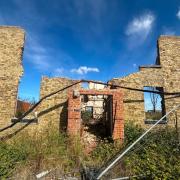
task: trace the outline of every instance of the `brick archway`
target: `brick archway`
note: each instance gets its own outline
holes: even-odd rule
[[[105,95],[112,96],[112,102],[111,100],[112,106],[112,116],[111,121],[113,122],[109,123],[112,125],[111,130],[112,128],[112,132],[111,136],[112,136],[114,140],[120,139],[123,140],[124,138],[124,126],[123,107],[123,95],[121,90],[117,89],[111,89],[95,90],[93,89],[89,90],[83,89],[79,89],[81,90],[70,90],[68,93],[68,125],[67,130],[70,135],[75,135],[79,134],[80,136],[81,128],[81,123],[82,125],[81,118],[81,96],[79,95]]]

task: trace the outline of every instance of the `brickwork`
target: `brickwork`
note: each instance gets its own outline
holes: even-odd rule
[[[113,97],[113,130],[112,128],[113,132],[112,131],[113,138],[114,140],[119,139],[124,139],[124,117],[123,110],[124,112],[123,105],[123,96],[121,91],[114,91],[112,95]]]
[[[15,116],[17,99],[18,85],[21,77],[23,73],[22,61],[22,57],[24,42],[24,32],[25,31],[20,28],[16,27],[12,27],[0,26],[0,118],[1,116],[0,123],[0,127],[8,126],[11,122],[11,118]]]
[[[67,129],[69,134],[76,134],[74,135],[79,134],[80,136],[81,128],[81,100],[80,96],[78,97],[73,97],[73,91],[69,91],[68,96],[68,127]]]
[[[83,89],[79,90],[80,95],[111,95],[113,99],[112,101],[113,105],[113,112],[112,117],[113,122],[109,123],[112,124],[112,136],[114,140],[119,139],[123,140],[124,138],[124,126],[123,107],[123,96],[121,91],[119,90],[112,90],[108,89],[98,90],[88,90]],[[73,92],[71,89],[68,94],[68,130],[69,134],[80,134],[81,130],[81,100],[80,96],[76,97],[73,96]]]
[[[135,88],[143,89],[144,86],[150,86],[163,87],[165,92],[180,92],[180,68],[179,70],[180,64],[180,37],[161,36],[158,41],[158,53],[157,62],[157,66],[148,67],[140,67],[140,71],[138,72],[122,78],[115,78],[110,81],[110,83],[123,86]],[[124,95],[124,103],[125,121],[133,121],[141,125],[144,125],[145,115],[144,103],[144,99],[143,92],[132,91],[123,89]],[[180,102],[180,98],[176,98],[172,99],[166,99],[165,101],[166,113],[174,106]],[[169,120],[169,124],[173,123],[170,116]],[[167,98],[167,96],[164,97]],[[178,113],[179,115],[179,110]]]

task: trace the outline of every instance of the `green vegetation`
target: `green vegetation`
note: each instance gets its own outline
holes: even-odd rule
[[[130,151],[111,171],[108,176],[115,178],[115,177],[130,176],[138,176],[134,179],[136,179],[144,177],[146,179],[172,179],[177,180],[180,176],[180,145],[178,140],[177,131],[172,127],[164,127],[158,128],[151,132]],[[136,139],[142,134],[143,130],[139,127],[131,123],[127,123],[125,130],[125,146]],[[121,172],[120,169],[124,169]]]
[[[26,154],[16,147],[4,143],[0,143],[0,177],[6,178],[10,176],[12,173],[18,161],[19,162],[23,162],[26,158]]]
[[[92,116],[92,112],[90,111],[85,111],[85,110],[81,112],[81,117],[83,121],[83,124],[88,124],[89,122],[89,120],[93,118]]]
[[[67,173],[74,171],[78,172],[77,170],[80,166],[79,158],[84,156],[83,152],[83,148],[78,137],[74,137],[73,139],[69,137],[64,133],[59,133],[55,131],[52,125],[50,125],[51,129],[44,132],[42,136],[38,136],[40,135],[35,133],[33,134],[27,134],[27,132],[22,132],[8,142],[0,143],[0,178],[6,178],[12,175],[14,172],[18,173],[24,168],[32,171],[29,173],[33,174],[43,170],[51,169],[53,167],[57,167],[62,170],[62,174]]]
[[[55,132],[53,126],[50,124],[51,129],[47,129],[41,137],[37,134],[27,134],[27,132],[22,132],[8,142],[0,143],[0,177],[1,179],[13,176],[14,174],[21,173],[24,171],[29,171],[25,174],[36,174],[41,171],[56,168],[60,169],[62,174],[70,173],[74,175],[79,176],[78,172],[81,166],[81,161],[88,166],[97,168],[102,165],[118,152],[123,149],[141,135],[143,131],[140,127],[135,125],[132,123],[127,123],[125,126],[125,140],[123,144],[119,142],[113,142],[106,139],[101,141],[95,149],[90,154],[86,154],[83,145],[78,137],[71,138],[66,135],[67,134]],[[170,128],[164,128],[160,129],[157,129],[153,132],[144,140],[135,147],[116,167],[111,170],[112,178],[116,173],[116,177],[120,177],[124,175],[140,175],[147,176],[151,179],[178,179],[180,176],[180,148],[177,139],[177,135],[175,130]]]
[[[145,177],[149,177],[151,179],[178,179],[180,176],[180,144],[178,143],[176,131],[173,129],[164,128],[166,129],[160,129],[151,133],[147,138],[138,145],[139,146],[144,147],[134,151],[127,157],[125,161],[126,161],[127,168],[130,169],[132,174],[141,175]]]

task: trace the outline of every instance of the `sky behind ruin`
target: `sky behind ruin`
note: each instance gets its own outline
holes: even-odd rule
[[[105,81],[109,80],[115,77],[121,77],[137,71],[139,65],[154,64],[156,55],[156,41],[161,34],[170,35],[180,35],[180,1],[178,0],[123,0],[31,0],[0,0],[0,25],[10,25],[22,27],[26,32],[26,38],[23,59],[24,71],[24,75],[21,81],[19,92],[19,96],[25,99],[32,98],[38,99],[39,95],[40,81],[42,74],[51,77],[57,76],[67,77],[75,79],[89,79]]]

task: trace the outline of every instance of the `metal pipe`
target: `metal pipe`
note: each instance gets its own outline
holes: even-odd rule
[[[170,111],[159,120],[153,125],[145,132],[133,143],[121,154],[108,166],[103,170],[99,172],[96,176],[96,179],[100,179],[106,172],[107,174],[107,171],[113,167],[131,148],[132,150],[132,147],[136,144],[150,131],[160,122],[172,112],[179,108],[180,106],[180,104],[176,106]]]
[[[174,93],[167,92],[155,91],[151,90],[147,90],[135,88],[122,86],[114,84],[107,83],[91,80],[86,80],[82,79],[81,82],[88,83],[93,83],[100,84],[108,86],[120,88],[125,89],[131,90],[133,91],[146,92],[158,94],[167,95],[177,95],[179,98],[180,92],[172,92]]]

